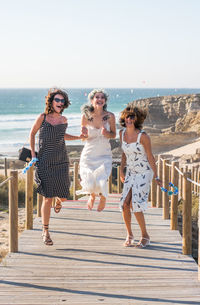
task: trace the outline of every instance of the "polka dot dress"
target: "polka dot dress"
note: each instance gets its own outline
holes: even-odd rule
[[[69,189],[70,185],[69,176],[69,161],[65,144],[64,137],[67,127],[67,123],[63,124],[53,125],[46,121],[46,116],[45,116],[40,128],[39,133],[39,147],[38,158],[39,160],[36,164],[35,179],[37,186],[37,192],[43,196],[47,198],[57,197],[64,198],[69,198]]]

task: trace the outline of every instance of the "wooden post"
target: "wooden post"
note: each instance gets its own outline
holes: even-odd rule
[[[194,167],[194,174],[192,179],[196,182],[197,171],[197,167]],[[196,189],[197,189],[195,184],[192,184],[192,188],[194,192],[195,196],[196,194]]]
[[[7,168],[8,170],[7,158],[4,158],[4,167],[5,177],[7,177]]]
[[[198,182],[198,176],[199,166],[197,166],[196,169],[196,174],[194,178],[194,181],[197,182]],[[197,196],[198,194],[198,186],[197,185],[193,185],[196,187],[194,189],[196,193]]]
[[[151,185],[151,207],[156,207],[156,201],[157,189],[157,185],[155,180],[153,177]]]
[[[200,239],[199,237],[198,246],[198,279],[200,282]],[[198,226],[199,230],[198,235],[200,238],[200,193],[199,195],[199,209],[198,222]]]
[[[183,175],[181,175],[181,197],[183,200]],[[181,170],[184,175],[184,169],[182,166]]]
[[[26,187],[25,196],[26,216],[25,227],[28,231],[29,230],[33,229],[33,167],[29,167],[31,168],[26,172]]]
[[[187,255],[191,255],[192,251],[192,221],[191,217],[192,205],[192,201],[191,184],[187,179],[187,178],[191,178],[191,174],[187,172],[188,173],[184,173],[183,180],[183,226],[182,230],[183,240],[183,254]]]
[[[120,172],[121,166],[118,166],[117,169],[117,193],[121,193],[122,191],[121,183],[120,176]]]
[[[41,209],[43,198],[43,196],[37,193],[37,217],[41,217]]]
[[[192,165],[192,174],[191,179],[194,180],[195,174],[194,175],[195,169],[194,165],[193,167]],[[192,184],[191,188],[192,186],[192,191],[194,191],[194,186],[196,185]]]
[[[163,219],[169,219],[169,200],[168,193],[166,192],[162,192],[163,211]],[[169,188],[169,168],[166,164],[166,160],[163,160],[163,187],[167,189]]]
[[[10,173],[10,175],[12,178],[13,179],[9,180],[9,252],[18,252],[18,171],[13,171],[13,169]]]
[[[178,188],[179,192],[178,197],[179,201],[182,197],[182,191],[183,193],[182,188],[182,184],[183,178],[181,174],[179,174],[178,183]],[[179,168],[181,172],[183,172],[183,168],[181,168],[183,167]]]
[[[157,201],[157,207],[160,208],[162,207],[162,194],[161,190],[159,186],[157,186],[157,197],[156,195]],[[158,155],[158,163],[157,170],[158,176],[161,180],[162,178],[162,166],[161,155]]]
[[[198,183],[200,183],[200,170],[198,168]],[[198,193],[200,193],[200,187],[199,185],[197,191],[198,189]]]
[[[73,179],[73,200],[77,200],[78,199],[78,195],[76,195],[76,192],[78,188],[78,162],[74,162],[74,166]]]
[[[111,170],[111,175],[109,177],[108,186],[110,195],[112,192],[112,172]]]
[[[178,194],[176,195],[172,195],[171,200],[171,230],[177,230],[178,228]],[[175,165],[178,169],[179,165],[179,162],[177,162],[173,161],[172,164],[171,178],[171,182],[177,187],[178,187],[178,182],[179,176],[178,172],[175,168]]]
[[[54,197],[53,196],[52,201],[51,207],[54,208],[56,204],[56,198],[58,197]]]

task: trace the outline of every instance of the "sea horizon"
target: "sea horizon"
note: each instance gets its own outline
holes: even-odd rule
[[[47,93],[49,88],[21,88],[0,88],[0,154],[6,155],[8,152],[16,155],[19,149],[24,145],[28,145],[28,138],[30,130],[37,116],[44,111],[45,101],[45,96]],[[167,96],[171,95],[194,94],[200,93],[200,88],[120,88],[109,88],[103,87],[109,96],[108,103],[108,110],[114,113],[116,117],[116,122],[118,123],[119,114],[128,103],[132,101],[146,98]],[[68,126],[67,133],[75,135],[79,135],[80,131],[81,113],[80,109],[83,104],[87,103],[87,95],[93,89],[88,87],[80,88],[71,88],[63,87],[68,93],[71,104],[63,113],[68,119]],[[83,143],[80,141],[66,141],[66,145],[79,145]]]

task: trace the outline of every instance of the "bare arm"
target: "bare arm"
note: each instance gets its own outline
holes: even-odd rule
[[[67,141],[73,140],[77,140],[85,138],[84,135],[81,134],[80,136],[76,136],[65,133],[64,138],[64,140],[69,140]]]
[[[145,151],[147,155],[147,158],[152,169],[154,173],[154,178],[158,177],[157,176],[157,169],[154,157],[152,153],[151,142],[150,137],[146,134],[142,134],[141,139],[141,143],[144,147]],[[157,184],[159,185],[163,184],[161,182],[161,180],[156,180]]]
[[[103,135],[107,138],[112,139],[116,137],[116,128],[115,115],[113,113],[109,113],[110,115],[110,117],[108,121],[109,121],[110,125],[110,131],[109,131],[105,128],[103,126],[102,131],[102,133],[101,131],[102,135]]]
[[[84,138],[84,135],[82,134],[79,136],[72,135],[67,133],[65,133],[64,138],[64,140],[70,141],[73,140],[78,140]],[[63,116],[63,122],[66,123],[67,123],[67,118]]]
[[[81,134],[85,136],[81,139],[84,140],[88,138],[88,130],[86,126],[87,126],[87,119],[84,114],[83,116],[82,114],[81,121]]]
[[[124,152],[123,152],[121,157],[121,161],[120,176],[121,182],[124,183],[125,178],[124,171],[126,164],[126,156]],[[122,144],[122,130],[120,130],[120,141]]]
[[[44,119],[44,114],[40,114],[34,123],[31,129],[29,137],[30,145],[31,150],[32,158],[36,157],[35,152],[35,136],[39,129]]]

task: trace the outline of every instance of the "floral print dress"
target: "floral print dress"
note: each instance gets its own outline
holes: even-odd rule
[[[133,212],[143,212],[147,209],[148,205],[148,198],[150,186],[153,176],[153,171],[148,161],[146,153],[144,147],[140,142],[141,135],[145,131],[142,131],[138,134],[137,141],[129,144],[124,141],[124,134],[126,130],[125,128],[122,132],[122,149],[126,156],[126,173],[122,195],[120,201],[120,210],[124,209],[123,208],[123,204],[131,188],[132,191],[132,206]]]

